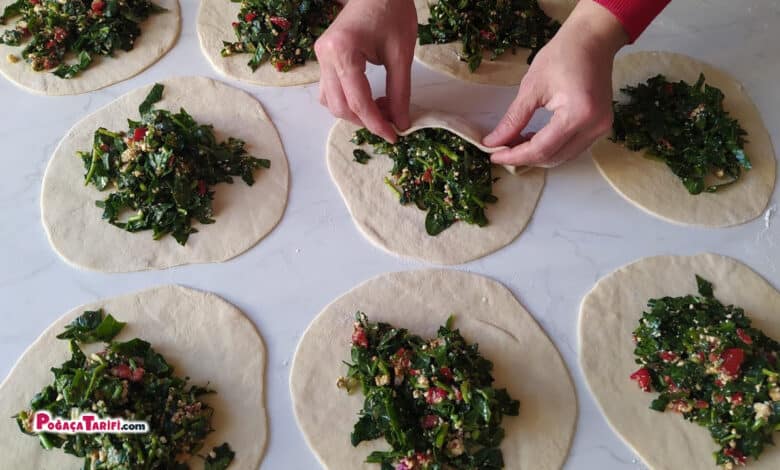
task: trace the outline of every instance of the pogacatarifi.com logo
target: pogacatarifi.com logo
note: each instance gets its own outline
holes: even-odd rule
[[[105,433],[124,434],[143,434],[149,432],[149,424],[144,421],[129,421],[122,418],[103,418],[93,413],[84,413],[74,419],[66,419],[54,416],[49,411],[35,411],[32,418],[32,426],[34,432],[65,434],[101,434]]]

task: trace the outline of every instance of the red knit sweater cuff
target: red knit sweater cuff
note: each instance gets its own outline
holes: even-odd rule
[[[595,0],[615,15],[625,29],[631,43],[635,41],[649,25],[658,14],[669,4],[671,0]]]

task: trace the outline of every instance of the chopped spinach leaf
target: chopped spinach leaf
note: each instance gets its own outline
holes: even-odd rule
[[[396,144],[391,144],[365,129],[358,130],[351,140],[355,145],[372,144],[375,153],[388,155],[394,163],[390,178],[385,178],[385,184],[398,196],[400,204],[415,203],[418,208],[427,212],[425,226],[427,233],[434,237],[459,220],[482,227],[489,223],[485,213],[486,205],[498,200],[492,193],[492,185],[498,178],[493,178],[489,154],[447,130],[425,128],[404,136],[400,136]],[[355,160],[362,163],[355,153]]]
[[[189,470],[190,466],[182,461],[182,457],[197,454],[202,448],[207,436],[213,431],[211,422],[214,410],[200,398],[214,391],[187,383],[188,379],[173,375],[173,368],[147,342],[137,338],[123,343],[110,342],[125,324],[105,315],[102,310],[84,312],[68,326],[57,338],[68,339],[72,358],[51,370],[55,379],[33,397],[28,408],[13,416],[21,432],[37,437],[45,450],[57,448],[84,460],[83,469],[126,470],[130,469]],[[34,432],[32,422],[37,411],[46,411],[57,417],[67,419],[89,412],[104,418],[117,418],[146,421],[150,432],[142,434],[55,434]],[[205,470],[225,470],[235,455],[226,443],[213,450],[205,460]],[[108,343],[103,351],[88,356],[81,351],[80,342],[103,341]],[[101,333],[101,328],[111,331]]]
[[[317,60],[313,48],[315,42],[334,20],[341,8],[341,4],[334,0],[230,0],[235,3],[240,3],[241,7],[237,19],[232,25],[238,41],[234,42],[224,41],[221,55],[225,57],[245,53],[251,56],[248,64],[253,71],[268,60],[279,72],[287,72],[296,66],[303,65],[308,60]]]
[[[66,331],[56,336],[59,339],[68,339],[75,340],[81,343],[91,343],[100,341],[105,342],[111,341],[121,330],[126,324],[118,321],[111,315],[104,315],[103,309],[95,311],[86,311],[65,327]]]
[[[141,33],[141,25],[149,16],[166,11],[149,0],[18,0],[4,8],[0,23],[10,18],[19,17],[13,29],[6,30],[0,34],[0,44],[11,46],[24,46],[21,55],[35,71],[52,70],[55,75],[64,79],[72,78],[89,67],[96,55],[112,56],[116,50],[132,51],[135,42]],[[67,63],[68,56],[76,56],[77,62]]]
[[[248,154],[243,141],[230,137],[226,141],[218,142],[210,125],[199,124],[183,108],[177,113],[152,108],[162,97],[163,85],[156,84],[139,107],[141,121],[128,120],[129,132],[116,132],[101,128],[95,132],[91,151],[78,152],[86,171],[85,184],[92,184],[101,191],[112,186],[117,190],[95,204],[103,210],[103,218],[114,225],[130,232],[152,230],[155,241],[170,233],[182,246],[186,243],[190,234],[198,232],[192,225],[193,220],[203,224],[214,223],[212,204],[215,193],[210,188],[219,183],[233,183],[233,176],[240,176],[248,186],[254,184],[254,171],[259,168],[270,168],[270,160],[255,158]]]
[[[360,387],[365,401],[351,436],[352,446],[382,437],[389,443],[393,450],[372,452],[365,462],[381,464],[382,469],[413,469],[498,470],[505,466],[499,446],[505,434],[501,424],[504,416],[518,416],[520,402],[511,398],[506,390],[493,388],[492,363],[480,355],[477,344],[467,344],[457,329],[452,329],[452,320],[439,328],[436,339],[427,340],[385,323],[370,323],[364,313],[357,312],[352,337],[351,360],[346,377],[339,378],[338,386],[351,392]]]
[[[163,96],[164,86],[158,83],[156,83],[152,88],[152,89],[144,100],[139,107],[139,115],[143,116],[152,111],[153,105],[161,101]]]
[[[758,459],[767,444],[771,444],[774,432],[780,429],[780,344],[753,326],[742,308],[723,304],[714,297],[712,284],[696,275],[699,296],[666,297],[650,300],[634,333],[636,362],[641,367],[630,376],[646,392],[658,391],[659,395],[651,402],[650,408],[659,412],[670,411],[679,413],[686,419],[708,429],[718,449],[714,454],[715,462],[728,468],[746,463],[749,458]]]
[[[355,161],[361,164],[365,164],[369,161],[371,157],[368,153],[361,149],[355,149],[353,152],[354,161]]]
[[[227,443],[223,443],[222,445],[215,447],[206,459],[206,462],[204,466],[204,470],[223,470],[227,468],[235,457],[235,453]]]
[[[515,54],[518,48],[530,49],[529,64],[541,48],[545,46],[560,28],[560,24],[546,15],[536,0],[439,0],[430,6],[430,16],[428,24],[421,24],[417,27],[420,45],[449,43],[457,41],[462,41],[461,60],[467,63],[471,72],[477,71],[483,59],[483,51],[490,51],[490,60],[494,60],[509,50]]]
[[[703,73],[693,86],[683,81],[669,82],[662,74],[651,78],[647,82],[623,88],[622,92],[629,97],[628,102],[614,102],[613,142],[622,142],[630,150],[637,151],[645,149],[646,154],[664,161],[692,195],[708,192],[715,192],[737,181],[744,170],[751,170],[751,164],[744,151],[746,131],[723,108],[724,95],[721,90],[706,83]]]

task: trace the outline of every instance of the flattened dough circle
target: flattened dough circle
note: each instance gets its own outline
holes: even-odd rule
[[[327,148],[327,163],[332,178],[338,188],[357,227],[375,245],[393,254],[445,265],[464,263],[485,256],[506,246],[519,236],[532,216],[545,183],[545,170],[540,168],[519,170],[516,176],[501,167],[493,166],[493,175],[500,178],[493,186],[493,193],[500,201],[487,205],[486,214],[490,224],[482,227],[459,222],[433,238],[425,232],[425,213],[412,204],[401,206],[395,196],[382,182],[392,168],[392,160],[384,155],[375,155],[369,145],[361,147],[373,157],[364,165],[354,162],[353,151],[356,147],[349,141],[358,127],[348,121],[339,120],[330,132]],[[480,144],[479,132],[457,117],[440,112],[420,111],[413,120],[411,128],[436,127],[447,129],[475,144]]]
[[[613,88],[616,101],[622,98],[621,88],[643,82],[657,74],[663,74],[671,81],[684,80],[693,84],[703,72],[707,83],[721,89],[725,93],[724,107],[748,133],[745,150],[753,165],[736,184],[715,193],[704,193],[694,196],[689,194],[680,181],[663,162],[645,157],[643,151],[634,152],[603,137],[591,149],[596,166],[612,187],[628,201],[651,215],[676,224],[711,227],[725,227],[745,223],[761,215],[770,200],[775,184],[775,155],[770,137],[758,110],[740,83],[723,71],[684,55],[666,52],[637,52],[616,59],[613,75]]]
[[[518,49],[515,55],[510,50],[494,60],[490,60],[490,53],[485,53],[484,58],[479,68],[474,73],[470,72],[467,63],[460,60],[462,45],[460,41],[444,44],[438,44],[420,45],[418,41],[415,51],[415,57],[420,63],[429,68],[454,78],[480,84],[503,86],[510,86],[519,85],[529,66],[527,60],[531,51],[527,49]],[[578,0],[539,0],[539,4],[548,16],[561,22],[567,18],[576,5]],[[430,16],[429,6],[439,0],[415,0],[419,24],[427,24]]]
[[[510,395],[521,401],[519,417],[506,417],[502,424],[507,435],[501,446],[507,469],[559,469],[566,460],[577,416],[576,393],[567,369],[556,348],[531,316],[504,286],[482,276],[451,270],[421,270],[386,274],[363,283],[328,305],[314,320],[301,338],[292,365],[290,385],[296,419],[309,445],[325,468],[335,470],[375,468],[363,462],[371,451],[388,448],[382,439],[352,447],[349,437],[363,402],[361,393],[350,395],[335,386],[337,378],[345,374],[344,360],[349,360],[350,338],[355,311],[364,311],[371,321],[385,321],[424,337],[432,337],[451,314],[455,315],[455,325],[468,341],[478,343],[483,355],[493,362],[497,387],[507,387]]]
[[[127,324],[116,340],[125,341],[137,337],[146,340],[174,366],[177,374],[189,376],[192,384],[204,386],[208,383],[217,393],[204,399],[216,410],[211,424],[216,430],[205,440],[204,453],[226,441],[237,454],[231,467],[243,469],[258,468],[263,456],[268,433],[264,393],[265,346],[252,322],[238,309],[215,295],[170,285],[104,300],[77,307],[54,322],[24,353],[0,386],[0,436],[0,451],[3,456],[4,468],[48,470],[79,468],[79,459],[58,449],[47,451],[41,448],[37,439],[21,434],[14,420],[8,418],[28,406],[32,396],[53,379],[49,368],[60,364],[70,357],[67,342],[54,338],[76,317],[85,311],[102,308]],[[203,461],[194,456],[190,462],[196,469]],[[227,363],[236,367],[225,367]]]
[[[233,184],[219,184],[214,187],[216,194],[213,204],[216,222],[208,225],[195,224],[199,232],[192,235],[185,246],[181,246],[169,235],[155,242],[150,231],[129,233],[102,220],[102,209],[95,206],[95,201],[106,197],[108,193],[83,184],[84,167],[76,152],[91,149],[93,132],[100,126],[115,130],[127,129],[127,118],[138,119],[138,107],[151,88],[151,84],[134,90],[78,122],[60,142],[45,172],[41,197],[42,219],[51,244],[60,256],[77,267],[106,272],[123,272],[165,268],[183,264],[227,261],[251,248],[274,228],[282,216],[286,205],[288,189],[288,166],[281,141],[274,126],[260,104],[249,94],[214,80],[197,77],[179,77],[160,82],[165,85],[162,101],[157,104],[157,108],[177,111],[182,106],[201,124],[212,124],[219,141],[231,136],[244,140],[251,155],[271,160],[271,169],[257,169],[255,185],[249,187],[238,177]]]
[[[780,338],[780,293],[745,265],[731,258],[713,254],[700,254],[693,256],[661,256],[645,258],[623,267],[601,279],[585,297],[581,305],[579,324],[579,347],[580,363],[590,389],[613,430],[653,469],[713,470],[716,466],[712,454],[717,448],[707,430],[671,412],[660,413],[649,409],[650,402],[657,394],[644,392],[628,377],[639,367],[634,361],[632,335],[650,298],[693,294],[697,292],[695,273],[714,283],[714,295],[724,303],[743,307],[755,326],[774,338]],[[780,448],[768,446],[759,461],[750,461],[749,468],[756,470],[777,469],[780,465]]]
[[[288,72],[279,72],[268,62],[263,64],[254,71],[247,65],[250,59],[250,54],[238,54],[223,58],[220,53],[223,47],[223,41],[235,41],[236,36],[231,25],[237,18],[240,8],[240,3],[234,3],[229,0],[201,0],[197,18],[197,29],[201,50],[213,67],[221,74],[226,77],[243,81],[257,85],[282,87],[308,84],[319,81],[320,75],[319,63],[315,60],[307,60],[305,64],[294,68]]]
[[[0,74],[16,85],[36,94],[51,95],[76,95],[100,89],[131,78],[151,66],[171,49],[177,40],[180,31],[181,15],[178,0],[155,0],[156,4],[169,10],[158,14],[154,14],[141,24],[141,33],[131,51],[116,51],[114,57],[95,56],[90,67],[72,79],[62,79],[49,72],[35,72],[23,59],[16,63],[9,62],[6,57],[12,54],[20,58],[23,47],[16,47],[0,44]],[[0,11],[10,4],[16,0],[0,0]],[[9,20],[3,29],[13,25],[13,20]]]

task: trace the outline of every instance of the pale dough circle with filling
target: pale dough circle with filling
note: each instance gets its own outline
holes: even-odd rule
[[[92,149],[93,132],[100,127],[118,131],[127,129],[127,119],[139,119],[138,107],[151,89],[151,84],[132,91],[78,122],[66,135],[57,148],[45,172],[41,198],[42,220],[52,246],[67,262],[81,268],[107,272],[123,272],[163,268],[192,263],[221,262],[235,257],[251,248],[274,228],[284,213],[288,191],[288,165],[281,141],[274,126],[260,104],[249,94],[214,80],[197,77],[179,77],[160,82],[165,86],[162,100],[154,107],[176,112],[183,107],[199,124],[212,124],[218,141],[233,137],[243,140],[250,155],[271,160],[271,167],[256,169],[254,186],[247,186],[240,177],[234,177],[233,184],[218,184],[212,187],[216,194],[213,203],[215,223],[203,225],[192,221],[198,232],[191,235],[185,246],[180,246],[170,234],[154,241],[151,230],[131,233],[110,224],[102,218],[102,209],[95,206],[95,201],[105,199],[111,190],[99,191],[92,185],[84,186],[84,166],[76,151]]]
[[[364,462],[371,451],[389,448],[384,439],[361,443],[358,447],[351,446],[350,437],[364,398],[359,392],[350,395],[336,386],[337,379],[347,373],[343,361],[350,361],[350,344],[355,312],[359,310],[365,312],[369,320],[386,322],[425,338],[432,338],[450,315],[454,315],[454,325],[470,343],[478,343],[481,354],[494,364],[495,387],[506,388],[513,398],[520,401],[520,414],[516,417],[505,417],[502,422],[506,435],[501,445],[506,469],[560,469],[567,457],[577,417],[576,393],[567,369],[556,348],[533,318],[503,285],[481,276],[452,270],[421,270],[386,274],[363,283],[328,305],[314,320],[301,338],[292,365],[290,384],[295,416],[308,444],[324,467],[333,470],[377,468]]]
[[[478,69],[474,72],[470,71],[466,62],[459,59],[462,52],[462,41],[457,41],[445,44],[437,44],[419,45],[419,39],[415,51],[415,58],[426,67],[445,74],[453,78],[481,84],[504,86],[512,86],[520,84],[529,67],[527,61],[530,55],[530,49],[518,48],[514,55],[511,50],[504,53],[494,60],[490,60],[490,52],[484,52],[482,61]],[[562,23],[569,15],[576,5],[577,0],[539,0],[539,4],[548,16]],[[438,0],[415,0],[419,24],[427,24],[430,16],[430,10],[429,5],[435,4]]]
[[[706,428],[687,421],[678,413],[653,411],[648,407],[657,394],[644,392],[628,377],[640,367],[635,363],[633,335],[649,299],[670,296],[698,295],[695,274],[713,283],[715,297],[727,305],[731,304],[743,308],[755,327],[776,339],[780,339],[780,294],[760,276],[741,263],[731,258],[713,254],[700,254],[693,256],[661,256],[645,258],[623,267],[601,279],[582,301],[579,322],[579,347],[580,363],[589,387],[612,429],[653,469],[713,470],[717,468],[712,453],[718,449]],[[758,461],[751,461],[747,467],[754,470],[767,470],[780,468],[780,448],[768,445]]]
[[[157,5],[166,9],[167,11],[150,15],[140,26],[141,32],[131,51],[116,50],[113,57],[94,54],[92,64],[73,78],[63,80],[49,71],[35,72],[28,63],[20,58],[24,45],[17,47],[0,44],[0,73],[16,85],[37,94],[50,95],[75,95],[97,90],[133,77],[152,65],[169,51],[175,43],[180,32],[181,15],[178,0],[153,0]],[[13,27],[17,18],[9,18],[4,25],[0,25],[0,32]],[[0,0],[0,11],[10,4],[16,0]],[[14,64],[7,60],[8,55],[13,55],[21,59]]]
[[[485,256],[508,245],[520,235],[532,216],[545,183],[545,170],[540,168],[522,170],[513,175],[503,167],[493,166],[493,176],[500,179],[493,184],[493,193],[499,201],[486,205],[487,226],[480,227],[462,222],[457,222],[437,236],[429,236],[425,229],[426,213],[413,204],[401,205],[396,195],[389,190],[383,182],[392,168],[392,160],[385,155],[375,155],[370,145],[360,147],[373,157],[364,165],[354,161],[353,150],[357,148],[350,140],[358,127],[347,121],[339,120],[330,133],[327,146],[327,163],[332,178],[338,188],[357,227],[375,245],[393,254],[439,264],[459,264]],[[489,149],[481,146],[480,132],[458,117],[444,113],[419,110],[413,119],[410,129],[441,128],[451,131],[484,150],[493,151],[500,148]]]
[[[723,227],[741,224],[759,217],[768,204],[774,188],[776,167],[775,154],[770,137],[758,110],[741,84],[728,74],[710,65],[681,54],[665,52],[637,52],[616,59],[613,75],[613,90],[617,101],[626,99],[619,89],[635,85],[661,73],[670,81],[685,81],[692,85],[698,80],[700,73],[705,73],[706,83],[721,89],[725,95],[724,108],[747,131],[745,151],[753,166],[752,170],[744,171],[739,181],[714,193],[689,194],[680,180],[662,161],[646,157],[644,150],[635,152],[609,140],[610,135],[602,138],[591,149],[597,168],[615,190],[631,203],[650,214],[669,222],[685,225],[712,227]]]
[[[268,433],[264,391],[265,346],[254,325],[240,310],[215,295],[173,285],[169,285],[95,302],[75,308],[54,322],[24,353],[0,386],[0,436],[0,449],[4,468],[13,469],[55,470],[81,468],[82,460],[59,449],[43,450],[37,438],[23,434],[11,416],[29,407],[31,398],[54,379],[49,367],[56,367],[71,357],[67,341],[55,339],[67,324],[87,310],[103,309],[120,321],[128,322],[115,341],[127,341],[137,337],[149,342],[174,367],[176,376],[189,376],[191,385],[207,386],[218,393],[205,396],[204,400],[215,409],[212,424],[215,431],[207,437],[200,455],[205,455],[214,447],[228,442],[237,455],[230,468],[245,469],[258,468],[263,456]],[[81,346],[87,353],[102,349],[102,344]],[[202,468],[202,459],[193,456],[189,463],[195,468]]]
[[[319,81],[320,75],[319,63],[314,59],[309,60],[303,65],[294,67],[288,72],[277,71],[273,65],[266,61],[253,72],[248,63],[252,54],[237,54],[227,57],[222,57],[223,41],[235,42],[237,39],[231,23],[237,21],[240,10],[241,4],[227,0],[201,0],[197,21],[197,29],[201,50],[211,64],[218,72],[226,77],[239,80],[258,85],[283,87],[307,84]]]

